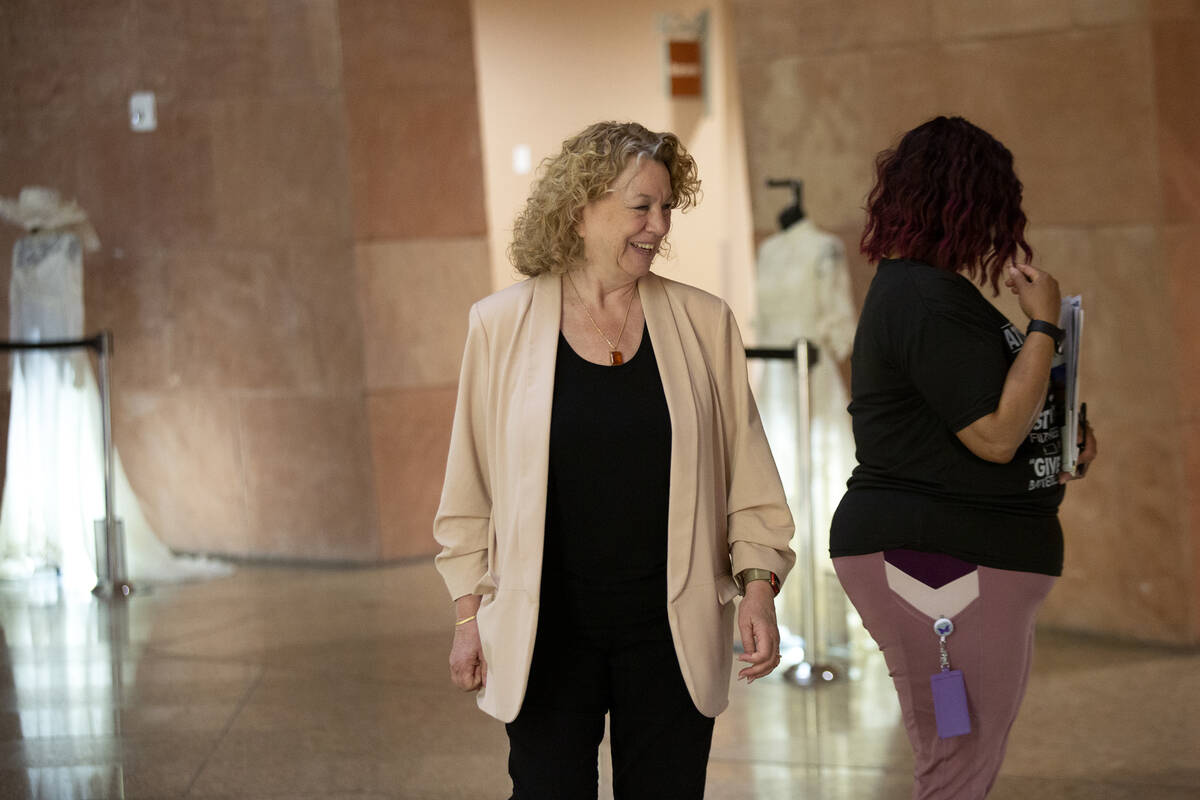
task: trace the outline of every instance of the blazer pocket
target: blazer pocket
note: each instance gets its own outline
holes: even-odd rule
[[[732,575],[718,575],[715,580],[715,584],[718,600],[720,604],[725,605],[740,594]]]

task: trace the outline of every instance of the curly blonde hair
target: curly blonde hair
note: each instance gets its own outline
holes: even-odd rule
[[[544,160],[540,166],[541,176],[535,183],[523,209],[515,219],[513,240],[508,249],[509,258],[519,272],[530,277],[547,272],[561,274],[582,262],[584,240],[575,232],[585,206],[605,194],[631,158],[651,158],[664,164],[670,176],[673,209],[687,210],[698,202],[700,185],[695,162],[674,133],[652,132],[640,124],[607,121],[595,123],[564,142],[560,153]]]

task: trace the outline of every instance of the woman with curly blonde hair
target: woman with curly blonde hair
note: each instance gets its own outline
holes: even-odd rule
[[[561,274],[580,262],[584,255],[583,240],[576,229],[585,206],[608,192],[631,158],[640,161],[648,157],[666,166],[673,191],[670,208],[685,211],[697,204],[701,191],[695,162],[673,133],[654,134],[635,123],[598,123],[566,141],[557,157],[546,159],[542,165],[543,173],[514,224],[514,239],[509,248],[509,255],[518,272],[531,277],[546,271]],[[666,255],[665,245],[659,249]]]
[[[795,558],[788,547],[793,524],[749,388],[743,346],[731,312],[721,299],[650,271],[670,229],[671,211],[694,206],[700,189],[695,163],[675,134],[653,132],[635,123],[601,122],[565,141],[560,153],[548,159],[516,224],[509,257],[527,279],[472,306],[443,492],[433,531],[442,548],[436,562],[457,609],[449,671],[456,685],[476,694],[481,709],[507,723],[514,800],[596,798],[598,782],[597,753],[609,715],[615,797],[702,798],[714,717],[728,704],[734,596],[745,595],[737,615],[747,682],[768,675],[780,660],[773,597]]]

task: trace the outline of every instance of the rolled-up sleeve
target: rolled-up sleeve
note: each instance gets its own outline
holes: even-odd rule
[[[442,494],[433,527],[433,536],[442,548],[434,560],[452,598],[484,592],[488,575],[489,530],[492,512],[492,490],[489,472],[487,417],[487,395],[489,367],[487,334],[477,308],[473,306],[469,316],[469,329],[461,368],[456,405]]]
[[[716,370],[724,438],[727,486],[728,539],[734,575],[746,568],[768,569],[784,580],[796,559],[789,546],[794,530],[794,524],[749,384],[744,344],[731,311],[725,305],[720,325],[719,363]]]

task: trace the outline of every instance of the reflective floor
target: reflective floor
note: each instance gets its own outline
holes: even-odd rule
[[[485,716],[445,676],[452,611],[430,562],[383,569],[339,571],[244,567],[230,578],[146,591],[115,605],[61,594],[54,579],[0,585],[0,798],[319,798],[323,800],[508,798],[503,725]],[[992,797],[1097,800],[1200,799],[1200,654],[1045,635],[1040,638],[1031,690],[1011,738],[1008,759]],[[864,647],[855,660],[858,678],[803,691],[774,678],[734,688],[731,709],[718,720],[709,772],[709,799],[907,799],[911,761],[881,659]]]

